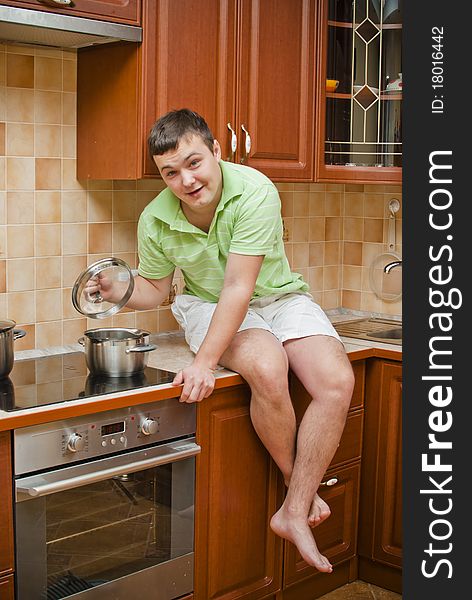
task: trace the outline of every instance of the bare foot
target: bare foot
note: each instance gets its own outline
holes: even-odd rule
[[[329,517],[331,513],[330,509],[326,502],[317,494],[316,494],[311,506],[310,511],[308,517],[308,523],[310,527],[315,527],[321,523]]]
[[[333,569],[331,564],[326,557],[321,554],[318,549],[312,533],[305,517],[288,516],[283,506],[273,516],[270,523],[271,529],[279,536],[292,542],[297,548],[305,562],[322,572],[331,573]]]

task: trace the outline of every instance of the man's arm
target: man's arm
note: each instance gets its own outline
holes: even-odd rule
[[[174,385],[185,384],[180,398],[181,402],[191,402],[200,401],[212,393],[214,386],[214,380],[213,371],[216,367],[221,356],[230,344],[246,315],[248,308],[262,264],[264,256],[253,256],[230,253],[227,262],[223,288],[206,336],[191,365],[179,373],[174,380]]]
[[[148,310],[153,309],[160,305],[169,295],[173,278],[174,272],[172,272],[167,276],[160,279],[148,279],[138,275],[134,279],[134,287],[133,292],[126,305],[131,309],[144,310]],[[106,277],[97,276],[87,284],[86,292],[90,295],[99,292],[104,300],[117,303],[124,295],[123,285],[112,281]]]
[[[126,306],[132,309],[141,310],[150,310],[155,308],[161,304],[168,298],[171,288],[174,272],[161,279],[148,279],[138,275],[135,277],[134,290]]]

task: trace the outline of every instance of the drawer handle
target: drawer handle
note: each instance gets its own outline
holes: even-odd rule
[[[42,3],[47,4],[54,6],[56,5],[65,6],[73,6],[73,4],[72,0],[40,0]]]
[[[326,481],[319,484],[322,486],[326,486],[330,487],[333,486],[338,483],[339,480],[338,480],[337,476],[334,476]]]

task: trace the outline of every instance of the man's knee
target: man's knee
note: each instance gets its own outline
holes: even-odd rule
[[[339,384],[342,390],[344,390],[350,397],[352,394],[355,382],[354,373],[352,367],[349,362],[342,370],[339,375]]]
[[[349,362],[335,371],[329,381],[329,393],[337,398],[345,404],[349,406],[351,400],[355,382],[353,370]]]
[[[252,390],[258,394],[267,397],[277,397],[284,395],[288,392],[288,361],[282,357],[278,357],[275,361],[268,357],[260,356],[253,359],[248,367],[248,382]]]
[[[355,381],[353,371],[349,362],[338,364],[325,370],[325,371],[316,383],[311,391],[312,396],[314,401],[325,401],[331,404],[335,402],[338,406],[347,408],[349,406],[352,396]]]

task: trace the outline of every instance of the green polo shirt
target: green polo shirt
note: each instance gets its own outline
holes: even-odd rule
[[[168,188],[161,192],[142,212],[138,225],[139,274],[148,279],[159,279],[167,276],[177,267],[181,269],[185,282],[185,292],[211,302],[217,302],[223,286],[225,269],[229,253],[248,255],[265,255],[256,283],[253,298],[275,294],[283,294],[296,291],[308,291],[308,286],[300,274],[292,273],[284,251],[280,199],[276,187],[265,175],[249,167],[228,162],[220,161],[223,178],[222,196],[218,205],[208,233],[189,223],[180,207],[180,201]]]

